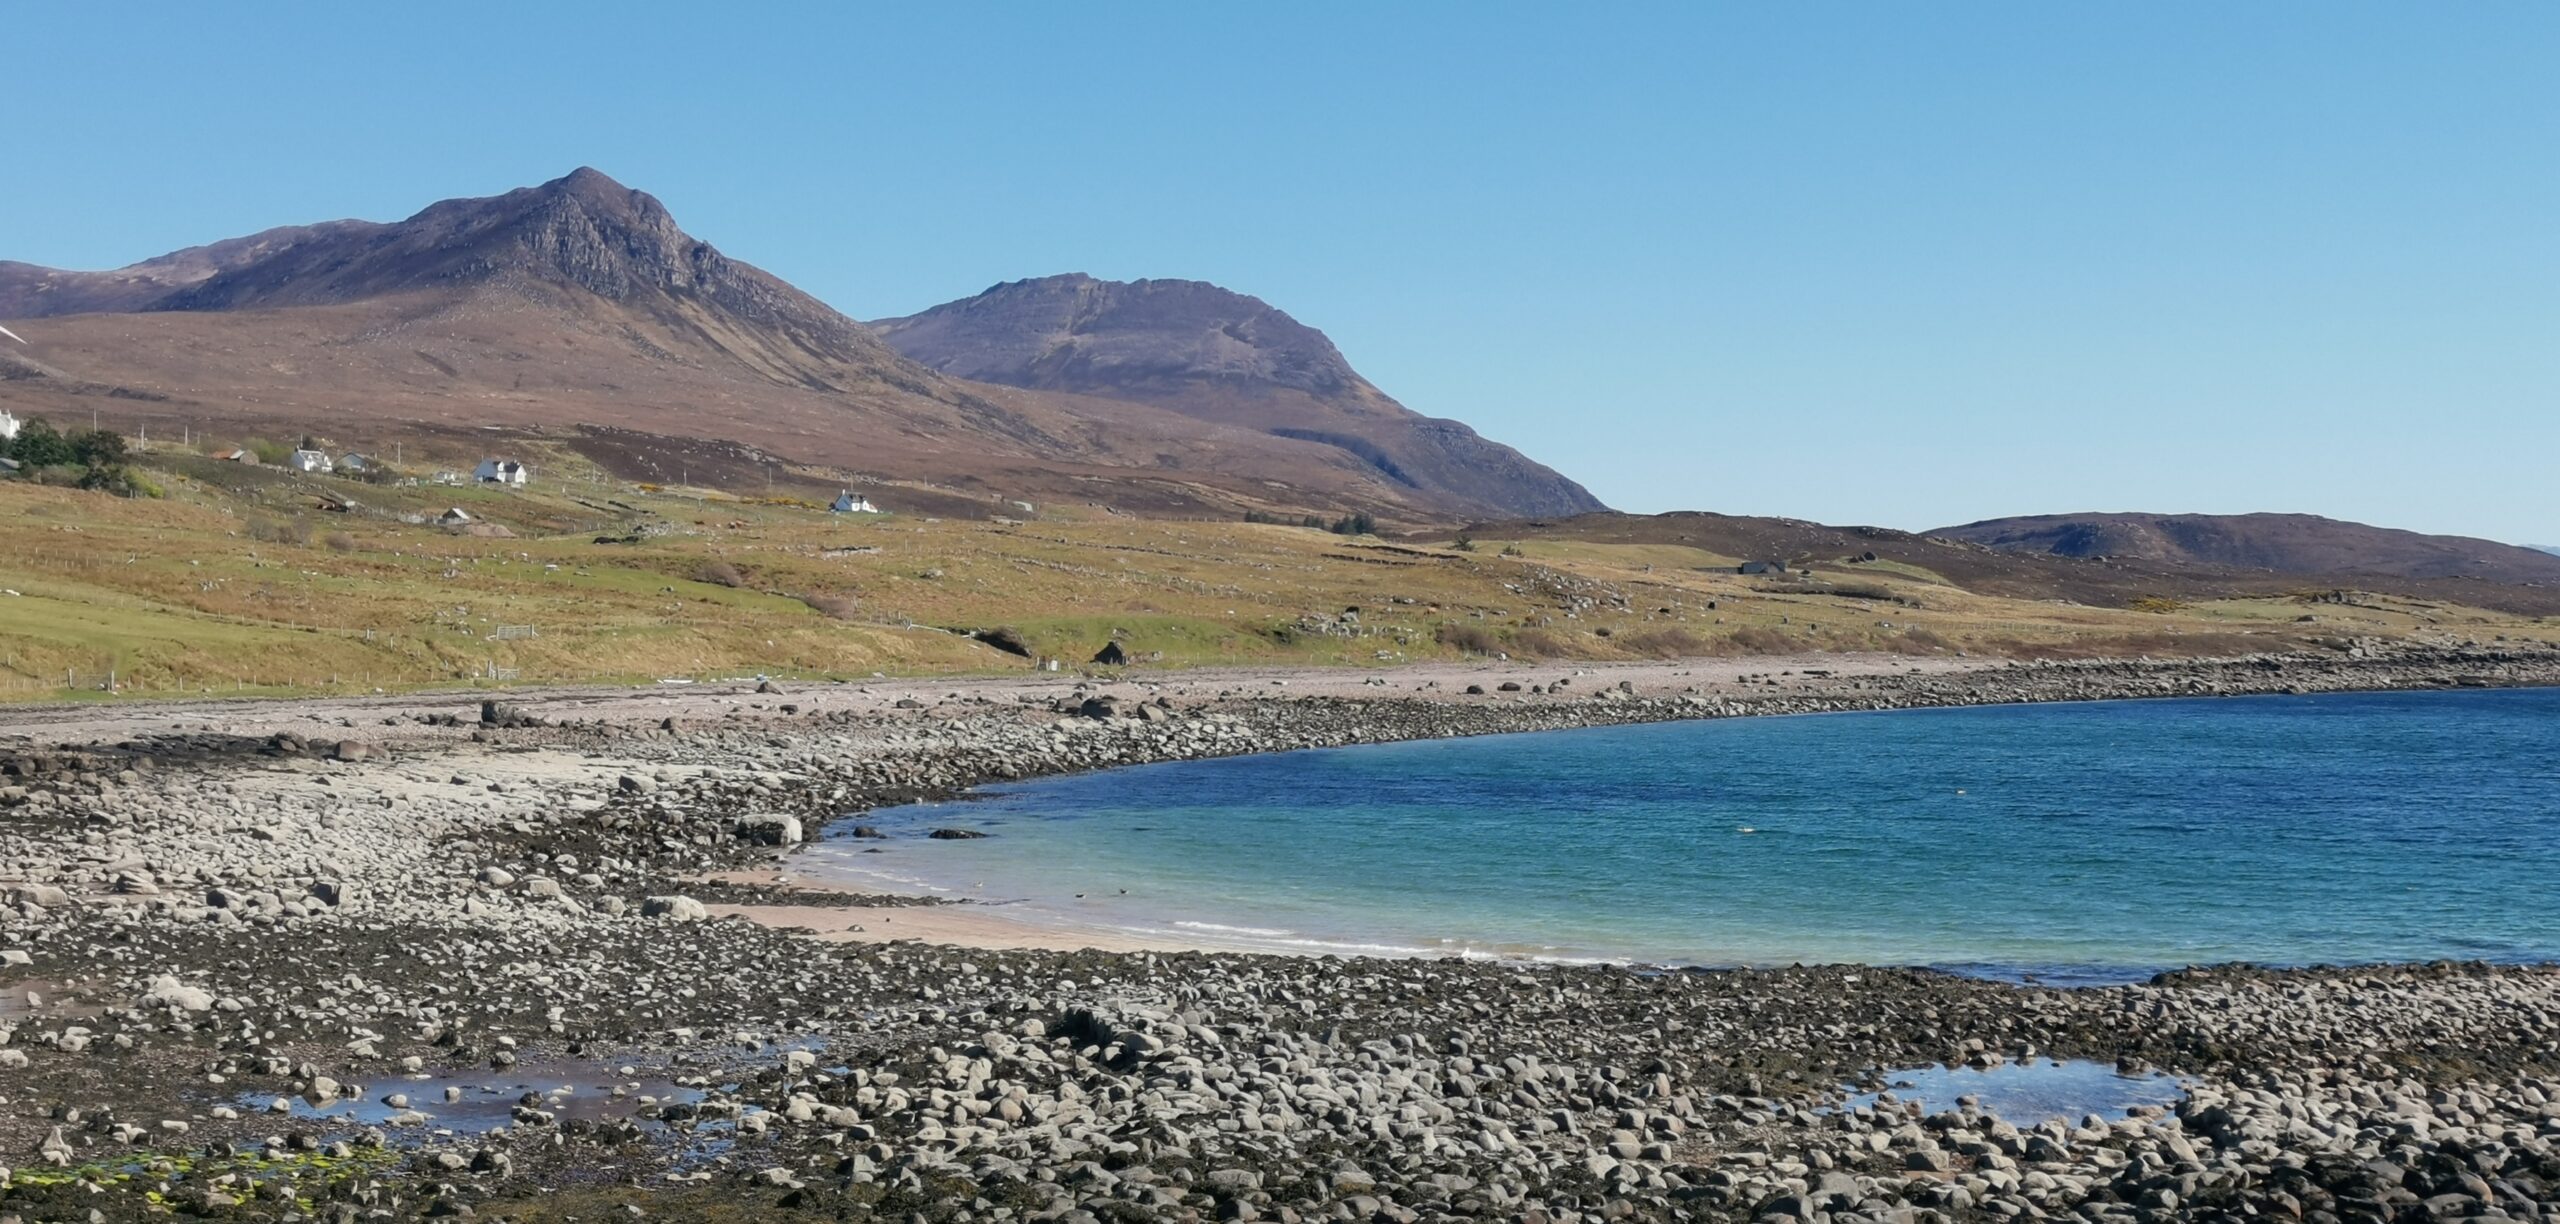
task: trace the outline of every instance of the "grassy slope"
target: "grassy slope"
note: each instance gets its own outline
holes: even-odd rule
[[[1529,540],[1518,557],[1481,538],[1472,552],[1360,542],[1294,527],[1139,520],[1096,513],[1015,524],[826,515],[804,506],[670,495],[608,480],[565,454],[540,460],[541,481],[529,491],[377,486],[165,455],[154,462],[168,498],[129,501],[17,482],[0,483],[0,618],[0,697],[49,698],[98,687],[112,668],[126,692],[343,690],[487,682],[491,668],[522,684],[742,675],[854,675],[1023,669],[1030,663],[945,630],[1009,627],[1036,650],[1078,664],[1116,634],[1134,657],[1171,666],[1223,662],[1369,666],[1491,649],[1529,657],[1592,658],[1858,650],[2008,654],[2201,653],[2281,646],[2330,635],[2446,632],[2469,637],[2560,637],[2560,625],[2397,599],[2354,608],[2259,599],[2152,614],[1972,595],[1931,574],[1864,567],[1836,584],[1907,604],[1731,574],[1730,559],[1683,548]],[[451,505],[516,534],[495,539],[402,522]],[[664,530],[634,543],[597,543],[647,522]],[[361,503],[347,514],[318,510],[324,495]]]

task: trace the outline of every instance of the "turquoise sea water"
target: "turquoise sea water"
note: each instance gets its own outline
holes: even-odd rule
[[[1005,786],[963,801],[872,813],[888,842],[835,841],[812,852],[822,874],[997,902],[1024,919],[1086,929],[1122,929],[1297,951],[1461,952],[1689,965],[1847,961],[2101,979],[2233,959],[2283,964],[2458,958],[2560,958],[2560,689],[2090,703],[1726,720],[1373,746],[1154,766]],[[943,825],[984,830],[983,840],[927,841]]]

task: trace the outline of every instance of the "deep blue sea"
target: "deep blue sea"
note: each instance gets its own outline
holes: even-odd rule
[[[1153,766],[997,787],[967,800],[874,812],[889,841],[835,841],[812,852],[823,875],[995,902],[1026,921],[1297,951],[1458,953],[1703,965],[1861,962],[2104,981],[2192,963],[2560,958],[2560,689],[2109,702],[1737,719],[1371,746]],[[943,825],[986,831],[983,840],[925,840]]]

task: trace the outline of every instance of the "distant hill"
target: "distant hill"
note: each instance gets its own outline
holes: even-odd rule
[[[2560,558],[2535,550],[2467,537],[2437,536],[2300,514],[2178,515],[2091,513],[2004,518],[1940,529],[1932,534],[2009,551],[2077,558],[2120,558],[2176,565],[2206,565],[2298,575],[2380,575],[2416,579],[2468,578],[2494,582],[2560,584]]]
[[[2540,552],[2560,556],[2560,545],[2532,545],[2527,547]]]
[[[2120,554],[2078,557],[2038,549],[1997,547],[1936,532],[1923,534],[1870,526],[1832,526],[1800,520],[1694,512],[1636,515],[1611,512],[1564,518],[1470,524],[1464,531],[1480,540],[1544,539],[1630,545],[1674,545],[1738,561],[1777,561],[1831,580],[1851,579],[1862,573],[1919,571],[1978,594],[2122,607],[2153,598],[2202,599],[2295,593],[2307,589],[2354,589],[2443,601],[2528,615],[2560,615],[2560,581],[2492,578],[2479,575],[2419,576],[2362,570],[2289,572]],[[2527,552],[2536,564],[2555,560]]]
[[[763,481],[784,460],[938,483],[961,505],[1072,498],[1134,511],[1223,516],[1249,510],[1365,510],[1403,521],[1443,521],[1477,509],[1446,491],[1467,461],[1569,484],[1501,447],[1405,448],[1425,480],[1330,439],[1235,424],[1126,398],[968,381],[907,358],[862,324],[683,231],[658,200],[585,167],[553,181],[491,197],[442,200],[399,222],[341,221],[264,231],[100,273],[0,264],[0,321],[37,319],[0,359],[13,410],[171,432],[321,432],[352,442],[429,432],[473,438],[483,431],[561,438],[631,478],[728,477]],[[1474,439],[1456,422],[1421,422],[1397,437]]]
[[[1358,374],[1325,334],[1258,299],[1206,283],[1183,280],[1107,281],[1071,274],[1007,283],[911,316],[873,321],[871,327],[902,353],[946,374],[985,382],[1148,403],[1203,420],[1338,448],[1431,503],[1464,513],[1522,515],[1574,514],[1603,508],[1582,486],[1455,421],[1430,418],[1406,409]]]

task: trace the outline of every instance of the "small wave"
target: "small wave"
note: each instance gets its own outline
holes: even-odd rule
[[[1325,939],[1299,935],[1292,931],[1183,920],[1176,920],[1170,929],[1131,924],[1117,928],[1126,933],[1141,936],[1166,936],[1193,932],[1230,938],[1238,947],[1280,949],[1311,955],[1329,954],[1423,959],[1449,957],[1473,960],[1578,966],[1634,963],[1624,959],[1565,953],[1548,945],[1532,949],[1514,945],[1489,945],[1456,939],[1437,939],[1421,944],[1372,942],[1355,939]]]
[[[804,874],[825,878],[834,878],[851,882],[873,882],[922,893],[943,894],[955,892],[954,888],[918,876],[843,860],[828,860],[824,870],[808,872]]]
[[[1214,932],[1273,938],[1293,936],[1296,932],[1286,929],[1234,926],[1216,923],[1184,920],[1178,920],[1173,923],[1174,927]]]
[[[1447,955],[1447,950],[1407,945],[1324,940],[1302,937],[1249,936],[1236,933],[1240,928],[1219,928],[1217,934],[1228,935],[1232,945],[1241,948],[1264,948],[1302,950],[1315,954],[1328,953],[1399,957],[1425,957]],[[1191,929],[1182,930],[1134,925],[1117,927],[1124,933],[1143,936],[1201,935],[1200,924],[1178,922],[1173,926]]]

